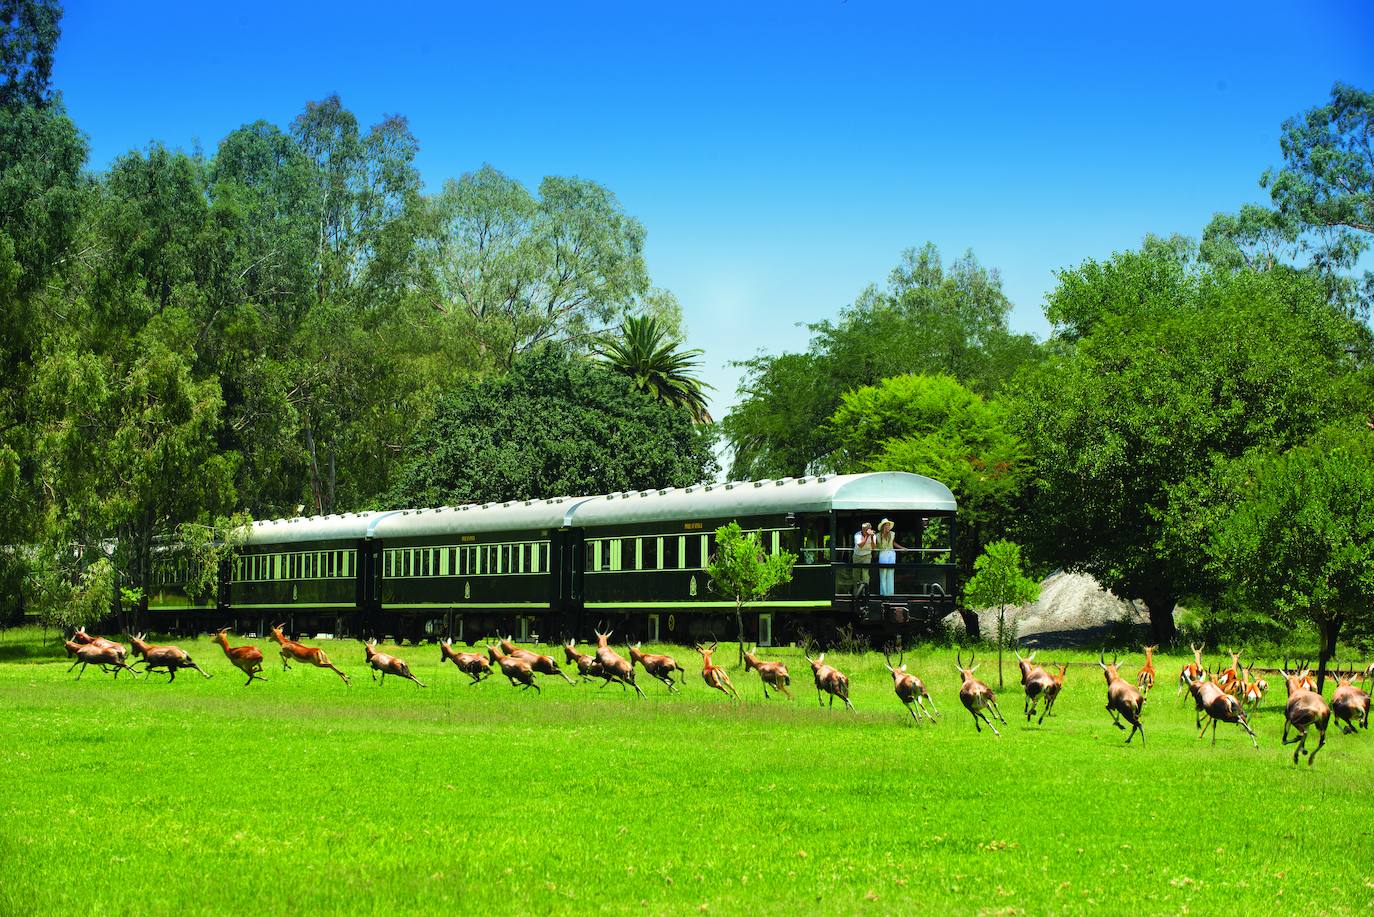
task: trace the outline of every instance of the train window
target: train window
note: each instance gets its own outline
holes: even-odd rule
[[[701,566],[705,567],[709,563],[715,552],[715,534],[710,534],[701,536],[703,562]]]
[[[685,543],[685,549],[683,557],[683,566],[688,569],[694,569],[702,567],[702,551],[703,539],[698,536],[683,536]]]
[[[392,565],[393,551],[385,551],[383,555],[383,563],[382,568],[383,577],[389,578],[392,574]]]
[[[458,548],[449,548],[446,552],[446,561],[443,573],[450,576],[456,574],[457,570],[457,562]]]
[[[431,569],[432,575],[440,575],[440,568],[443,552],[437,548],[431,550]]]
[[[637,544],[639,540],[631,538],[626,538],[620,540],[621,566],[621,570],[636,570],[638,566]]]
[[[549,558],[550,546],[547,542],[538,544],[538,559],[537,572],[544,573],[549,571]]]
[[[335,552],[326,552],[325,557],[325,570],[324,575],[327,577],[332,577],[335,573]]]
[[[422,550],[418,552],[416,571],[417,575],[422,576],[428,576],[430,572],[430,552]]]
[[[409,551],[401,551],[402,563],[402,568],[400,572],[400,576],[407,577],[411,576],[412,562],[412,556],[413,552]]]

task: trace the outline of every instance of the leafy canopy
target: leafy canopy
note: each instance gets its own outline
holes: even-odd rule
[[[694,425],[688,414],[637,391],[629,379],[593,361],[548,348],[521,359],[503,376],[457,386],[438,403],[431,418],[420,425],[408,449],[410,456],[387,500],[393,505],[441,505],[685,486],[711,478],[715,472],[711,428]]]
[[[710,423],[703,389],[711,388],[694,375],[702,350],[681,350],[681,340],[671,335],[668,329],[655,316],[627,316],[616,335],[603,335],[595,351],[613,370],[630,378],[637,389],[658,401],[685,409],[697,423]]]

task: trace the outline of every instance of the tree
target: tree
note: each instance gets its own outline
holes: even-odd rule
[[[1284,121],[1280,142],[1284,167],[1265,171],[1259,184],[1268,190],[1273,209],[1248,204],[1236,215],[1219,214],[1206,229],[1203,255],[1218,266],[1231,267],[1242,261],[1253,267],[1278,267],[1294,263],[1320,278],[1332,302],[1357,315],[1367,316],[1374,298],[1374,272],[1365,271],[1361,280],[1351,275],[1374,240],[1374,150],[1370,139],[1374,132],[1374,94],[1340,82],[1332,87],[1330,102]]]
[[[711,423],[703,390],[710,388],[693,373],[700,363],[701,350],[681,350],[681,339],[673,337],[653,316],[628,316],[621,324],[618,335],[605,335],[596,347],[597,354],[615,371],[631,379],[636,389],[659,401],[686,410],[697,423]]]
[[[885,289],[869,288],[833,322],[824,321],[808,326],[813,336],[804,354],[761,355],[739,364],[745,371],[739,389],[740,400],[721,424],[734,456],[730,476],[742,479],[802,474],[832,469],[835,444],[825,427],[844,393],[904,373],[947,374],[983,393],[993,393],[1019,365],[1036,357],[1037,348],[1030,336],[1010,334],[1006,324],[1012,306],[1003,293],[998,272],[982,267],[970,252],[945,268],[934,245],[904,252]]]
[[[709,558],[706,569],[710,587],[716,593],[734,601],[740,658],[742,665],[744,651],[743,606],[752,601],[762,601],[777,587],[790,582],[797,556],[784,550],[772,555],[766,552],[757,532],[744,533],[736,521],[717,528],[715,540],[716,552]]]
[[[998,625],[997,629],[999,690],[1003,684],[1003,649],[1007,642],[1005,611],[1006,605],[1022,605],[1037,601],[1040,593],[1039,583],[1023,574],[1021,559],[1021,547],[1013,542],[1004,540],[989,544],[983,554],[974,563],[975,575],[966,582],[964,593],[965,602],[973,607],[998,607]]]
[[[1019,437],[1012,432],[1002,404],[986,400],[951,377],[910,374],[896,377],[845,394],[826,428],[837,447],[832,454],[833,467],[840,473],[882,470],[921,473],[947,484],[958,499],[960,510],[956,549],[964,577],[971,575],[973,561],[990,541],[1011,529],[1029,468],[1029,456]],[[966,610],[961,612],[970,635],[979,637],[978,616]]]
[[[506,375],[481,381],[461,383],[440,400],[431,417],[421,424],[406,448],[409,456],[386,500],[393,506],[429,506],[686,486],[713,477],[712,429],[695,425],[685,412],[661,403],[636,390],[630,380],[593,361],[546,348],[519,360]]]
[[[1347,627],[1367,636],[1374,624],[1374,473],[1374,436],[1353,424],[1343,429],[1328,429],[1308,443],[1280,453],[1261,454],[1237,463],[1229,476],[1232,501],[1207,547],[1210,563],[1225,587],[1225,598],[1261,610],[1291,624],[1311,622],[1320,634],[1318,685],[1320,691],[1327,663],[1335,655],[1338,640]]]
[[[1090,573],[1119,595],[1142,598],[1149,608],[1156,642],[1169,643],[1174,635],[1172,611],[1182,595],[1215,596],[1216,587],[1195,534],[1179,537],[1178,521],[1193,518],[1218,464],[1256,449],[1281,450],[1301,442],[1331,420],[1353,415],[1370,397],[1349,344],[1360,335],[1350,320],[1331,307],[1315,279],[1290,272],[1218,272],[1198,265],[1185,248],[1156,244],[1063,273],[1048,310],[1065,335],[1051,346],[1059,352],[1024,377],[1009,396],[1011,422],[1034,456],[1027,507],[1018,530],[1042,562]]]
[[[518,356],[548,342],[587,344],[602,327],[650,291],[643,257],[644,227],[625,213],[613,194],[603,186],[587,180],[550,176],[541,181],[537,196],[489,165],[477,171],[446,183],[441,194],[431,202],[431,226],[421,247],[428,274],[426,296],[432,307],[475,339],[483,366],[499,372],[508,369]]]
[[[0,108],[41,108],[51,101],[50,80],[55,48],[60,35],[61,6],[54,0],[0,0]]]

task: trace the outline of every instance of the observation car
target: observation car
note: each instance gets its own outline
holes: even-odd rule
[[[679,642],[736,635],[733,598],[713,592],[706,567],[714,549],[715,528],[733,521],[759,536],[766,552],[791,551],[797,558],[791,582],[745,608],[745,639],[764,645],[789,641],[804,633],[826,642],[845,626],[878,635],[922,630],[955,610],[957,587],[953,549],[957,507],[950,489],[930,478],[909,473],[877,472],[851,475],[826,475],[428,509],[381,511],[255,522],[245,543],[223,565],[214,603],[192,601],[184,594],[185,561],[169,549],[156,565],[148,609],[152,627],[176,632],[231,625],[242,632],[264,634],[268,625],[286,620],[292,633],[357,634],[415,640],[445,637],[470,643],[500,633],[524,640],[589,639],[593,627],[614,628],[618,638]],[[890,595],[881,595],[878,563],[854,564],[854,537],[863,521],[877,527],[882,518],[891,518],[899,545]]]

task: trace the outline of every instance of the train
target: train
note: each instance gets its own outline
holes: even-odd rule
[[[400,642],[448,639],[469,644],[500,633],[522,641],[585,640],[596,627],[648,642],[688,643],[714,636],[736,636],[735,600],[713,591],[708,570],[717,527],[733,522],[758,535],[763,551],[795,554],[792,580],[744,609],[744,639],[765,647],[809,638],[824,642],[844,633],[893,636],[924,631],[955,610],[959,587],[954,550],[958,504],[949,488],[932,478],[900,471],[820,475],[497,503],[350,513],[259,521],[221,566],[214,594],[194,598],[187,590],[189,559],[176,545],[165,545],[155,559],[146,596],[146,625],[163,633],[195,633],[226,626],[258,635],[284,621],[292,634],[374,637]],[[892,520],[901,549],[884,590],[874,560],[855,563],[853,535],[865,521],[876,527],[883,518]]]

